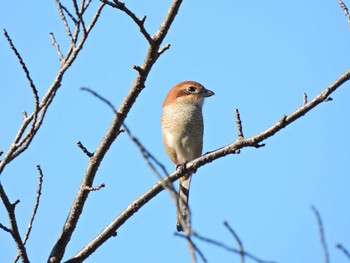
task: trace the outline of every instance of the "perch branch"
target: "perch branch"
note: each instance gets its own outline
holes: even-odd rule
[[[296,120],[300,118],[312,109],[323,102],[338,88],[343,84],[350,79],[350,70],[347,70],[337,79],[323,91],[305,105],[303,105],[290,114],[285,116],[275,124],[263,131],[251,137],[241,139],[237,140],[230,144],[217,150],[208,153],[186,164],[183,170],[178,170],[161,180],[134,201],[115,218],[107,227],[71,259],[79,262],[85,259],[89,256],[100,246],[107,240],[115,235],[116,231],[132,216],[141,208],[162,191],[164,190],[164,185],[167,185],[177,180],[186,173],[193,171],[206,164],[230,154],[235,154],[239,150],[248,147],[254,147],[263,141],[272,136]]]

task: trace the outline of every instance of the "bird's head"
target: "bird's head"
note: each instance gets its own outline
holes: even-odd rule
[[[169,92],[164,101],[163,106],[164,107],[167,105],[174,103],[190,103],[197,104],[201,106],[203,103],[205,98],[210,96],[215,95],[213,91],[206,89],[204,86],[197,82],[193,81],[186,81],[178,84],[173,87]]]

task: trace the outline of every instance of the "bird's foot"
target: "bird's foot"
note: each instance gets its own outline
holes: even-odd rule
[[[186,163],[181,163],[183,164],[179,164],[176,166],[176,170],[181,173],[183,173],[186,169]]]

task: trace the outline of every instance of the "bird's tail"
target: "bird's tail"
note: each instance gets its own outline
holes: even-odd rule
[[[190,214],[188,206],[189,194],[191,179],[191,173],[180,178],[179,183],[179,190],[178,192],[179,194],[177,202],[177,231],[179,232],[184,231],[184,229],[188,227],[190,223]]]

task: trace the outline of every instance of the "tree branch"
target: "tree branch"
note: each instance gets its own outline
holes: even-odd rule
[[[60,68],[54,81],[47,91],[45,95],[42,99],[38,106],[38,111],[34,110],[30,115],[26,115],[9,149],[6,153],[3,159],[0,164],[0,174],[2,173],[7,164],[8,164],[28,148],[33,139],[40,128],[46,113],[58,90],[61,86],[62,79],[65,73],[75,60],[80,52],[90,32],[94,26],[98,19],[102,10],[105,5],[102,3],[96,10],[95,14],[91,20],[86,33],[81,37],[80,42],[76,46],[71,44],[70,48],[62,61],[61,68]],[[24,136],[24,134],[30,124],[31,126],[28,132]]]
[[[233,253],[241,255],[241,260],[242,258],[242,254],[241,249],[232,248],[223,243],[210,238],[204,237],[200,235],[196,232],[193,232],[193,236],[202,241],[216,246],[221,248],[229,252],[233,252]],[[253,260],[258,263],[276,263],[273,261],[269,261],[261,259],[257,257],[246,251],[244,251],[244,256]]]
[[[122,11],[128,15],[135,23],[139,28],[140,31],[149,43],[149,44],[153,44],[153,40],[152,38],[145,28],[144,25],[146,18],[146,16],[144,16],[140,19],[129,9],[126,7],[125,3],[121,2],[117,0],[113,0],[113,2],[111,2],[107,0],[100,0],[103,2],[114,8],[116,8]]]
[[[145,86],[145,82],[154,64],[159,57],[158,51],[179,8],[183,0],[174,0],[171,5],[158,33],[156,35],[156,39],[149,46],[145,60],[141,68],[142,70],[138,71],[136,78],[128,94],[119,108],[115,117],[96,150],[87,167],[83,180],[61,232],[50,254],[49,262],[60,262],[64,254],[67,245],[70,240],[82,212],[90,191],[86,190],[88,187],[92,187],[93,182],[98,169],[105,155],[112,144],[121,132],[121,128],[131,108],[139,95]],[[92,246],[80,257],[85,259],[103,243],[98,242],[97,246]],[[109,237],[114,235],[114,231]]]
[[[203,262],[206,263],[208,262],[206,258],[203,253],[193,241],[191,238],[191,235],[178,233],[179,232],[175,232],[174,235],[186,239],[188,244],[191,256],[192,263],[196,263],[197,261],[195,253],[197,252]]]
[[[338,243],[336,246],[336,248],[337,248],[342,251],[347,258],[348,259],[350,260],[350,253],[342,244]]]
[[[10,224],[10,228],[5,227],[1,224],[1,228],[10,233],[11,233],[13,240],[14,240],[17,247],[18,252],[21,258],[23,263],[29,263],[29,261],[26,249],[20,235],[16,218],[15,212],[15,208],[16,204],[18,204],[19,200],[15,201],[13,204],[10,202],[8,197],[4,190],[3,186],[2,185],[0,181],[0,197],[6,209],[8,216]]]
[[[243,247],[243,243],[242,242],[236,233],[231,227],[226,220],[224,223],[224,225],[229,231],[235,239],[237,241],[239,249],[239,253],[241,257],[241,263],[244,263],[245,261],[245,252]]]
[[[350,27],[350,15],[347,7],[343,2],[342,0],[338,0],[338,2],[343,11],[345,16],[347,17],[348,23],[349,29]]]
[[[43,179],[43,173],[41,168],[40,165],[37,165],[37,167],[39,174],[39,181],[37,189],[37,194],[33,210],[25,235],[23,241],[23,245],[26,245],[26,243],[28,239],[32,229],[33,224],[39,205],[41,194]],[[18,254],[14,260],[14,262],[17,262],[20,257],[20,254]]]
[[[317,207],[312,206],[311,208],[313,211],[316,217],[319,229],[319,231],[320,239],[323,250],[325,263],[330,263],[329,254],[328,248],[327,245],[325,238],[324,229],[321,217],[319,211],[315,208]]]
[[[193,171],[206,164],[230,154],[235,154],[239,150],[248,147],[255,147],[263,141],[272,136],[304,115],[312,109],[326,100],[329,96],[332,93],[344,83],[350,79],[350,70],[347,70],[337,79],[323,91],[308,103],[298,108],[289,115],[286,115],[275,124],[263,131],[251,137],[239,139],[228,145],[212,152],[206,154],[192,161],[187,163],[184,169],[176,171],[158,182],[133,202],[124,210],[98,235],[78,253],[73,257],[71,262],[79,262],[85,259],[107,240],[111,237],[115,236],[116,231],[132,216],[141,208],[162,191],[164,190],[164,186],[174,182],[187,173]]]

